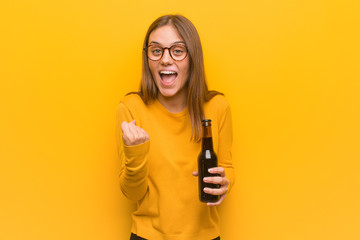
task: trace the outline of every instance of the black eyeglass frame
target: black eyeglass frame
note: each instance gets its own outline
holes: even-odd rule
[[[181,61],[185,59],[187,57],[188,53],[188,49],[186,45],[180,44],[176,44],[169,47],[162,47],[160,46],[158,47],[162,49],[162,54],[159,59],[155,60],[151,59],[148,54],[148,48],[154,45],[151,44],[142,49],[144,50],[146,55],[149,60],[153,61],[157,61],[161,60],[164,54],[166,49],[167,49],[171,58],[175,61]],[[180,46],[178,45],[184,46],[186,50],[186,55],[180,60],[178,60],[174,59],[174,58],[171,53],[170,49],[173,47]]]

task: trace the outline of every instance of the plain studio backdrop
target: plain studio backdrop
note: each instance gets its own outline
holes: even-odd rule
[[[141,73],[141,59],[142,43],[148,26],[159,16],[170,13],[181,13],[197,26],[203,45],[209,88],[224,92],[232,107],[234,130],[234,144],[233,159],[236,169],[236,184],[220,208],[222,240],[360,240],[360,70],[360,2],[356,0],[298,0],[166,1],[78,0],[48,1],[42,0],[20,1],[2,1],[0,5],[0,112],[0,240],[68,240],[129,239],[131,221],[130,214],[135,205],[122,196],[118,182],[119,164],[116,154],[115,131],[115,112],[120,99],[128,92],[138,89]]]

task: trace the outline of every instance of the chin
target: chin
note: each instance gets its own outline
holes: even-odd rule
[[[160,90],[159,93],[164,97],[171,97],[175,96],[177,92],[176,90],[164,89],[165,90]]]

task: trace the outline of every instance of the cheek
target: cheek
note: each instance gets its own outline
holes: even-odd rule
[[[182,74],[184,74],[184,77],[186,81],[188,80],[189,76],[189,62],[187,61],[188,62],[184,62],[184,63],[181,67]]]
[[[151,73],[154,79],[155,79],[156,75],[156,67],[154,63],[155,62],[148,61],[148,65]]]

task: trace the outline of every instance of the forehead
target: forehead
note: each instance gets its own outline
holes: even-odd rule
[[[166,25],[155,29],[155,30],[152,31],[149,37],[149,45],[151,42],[155,42],[158,43],[162,45],[167,45],[172,44],[178,42],[182,42],[184,41],[181,37],[176,29],[173,25]]]

